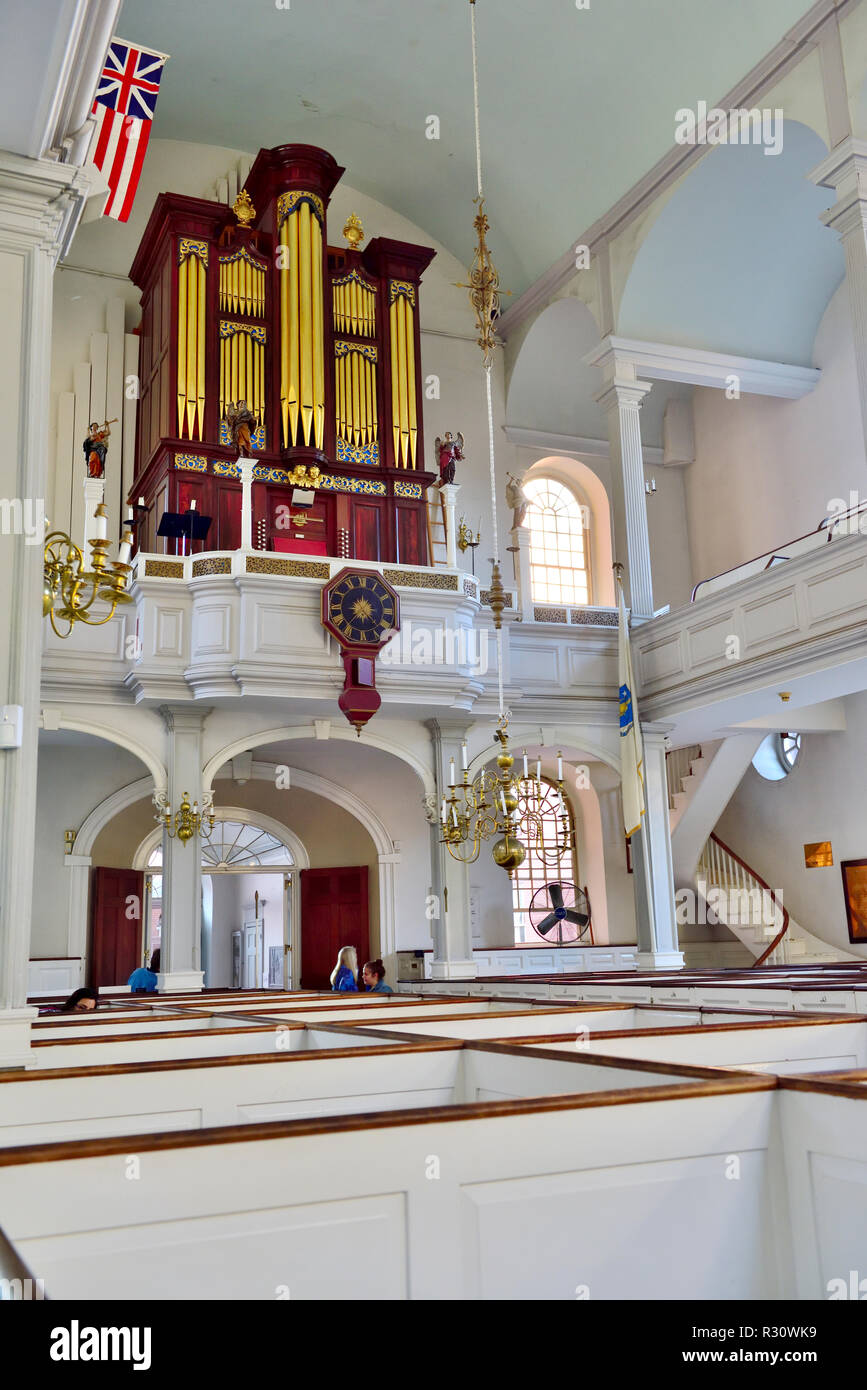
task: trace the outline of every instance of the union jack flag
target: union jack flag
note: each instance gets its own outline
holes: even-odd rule
[[[100,78],[92,112],[97,118],[96,140],[90,159],[104,175],[111,189],[102,214],[123,222],[129,219],[148,143],[163,67],[169,55],[143,49],[114,37],[110,44]]]

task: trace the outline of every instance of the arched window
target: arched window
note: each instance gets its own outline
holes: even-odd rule
[[[519,814],[529,810],[540,817],[541,835],[527,843],[525,859],[512,876],[515,943],[544,945],[544,941],[534,932],[530,923],[529,909],[534,893],[547,884],[554,882],[578,883],[577,853],[570,851],[561,855],[557,853],[557,844],[563,840],[560,800],[556,786],[542,778],[541,788],[535,783],[527,796],[519,798]],[[568,798],[563,799],[574,841],[574,819]]]
[[[243,824],[237,821],[217,820],[211,832],[201,840],[202,868],[207,871],[229,868],[239,869],[273,865],[290,865],[294,862],[290,851],[277,836],[255,824]],[[162,846],[157,846],[149,857],[148,868],[162,868]]]
[[[574,493],[564,484],[551,478],[537,477],[524,482],[523,489],[530,502],[525,515],[525,524],[530,533],[530,564],[532,597],[535,602],[558,605],[585,604],[590,603],[589,524],[588,509],[580,503]]]

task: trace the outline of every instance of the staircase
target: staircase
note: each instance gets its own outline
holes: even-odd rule
[[[711,833],[700,855],[695,875],[698,898],[704,899],[713,915],[736,937],[755,958],[753,966],[836,961],[843,959],[861,960],[859,956],[833,949],[792,920],[788,911],[770,886],[715,834]],[[694,745],[671,752],[666,758],[671,828],[673,833],[696,794],[717,752]]]
[[[440,490],[435,484],[427,490],[427,522],[429,550],[429,565],[434,566],[447,566],[447,556],[445,505]]]

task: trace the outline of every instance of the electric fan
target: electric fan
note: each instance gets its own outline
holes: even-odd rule
[[[529,919],[533,930],[548,943],[560,945],[575,942],[581,938],[590,926],[590,904],[586,892],[567,882],[552,882],[542,886],[534,893],[529,906]]]

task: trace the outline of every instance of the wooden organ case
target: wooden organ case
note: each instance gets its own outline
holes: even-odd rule
[[[374,561],[427,565],[426,491],[436,475],[424,471],[418,286],[434,250],[385,238],[373,238],[363,250],[328,246],[327,213],[330,194],[344,171],[328,153],[312,146],[290,145],[260,151],[245,184],[254,216],[221,204],[172,194],[159,195],[129,274],[141,291],[140,384],[133,503],[142,496],[149,511],[139,527],[139,549],[161,549],[156,533],[163,513],[195,510],[213,519],[207,542],[193,542],[193,550],[233,550],[241,545],[240,471],[225,414],[228,405],[244,399],[258,422],[251,440],[255,466],[253,488],[253,544],[256,548]],[[302,514],[292,506],[287,474],[300,463],[322,470],[313,507]],[[166,541],[173,553],[184,543]]]

